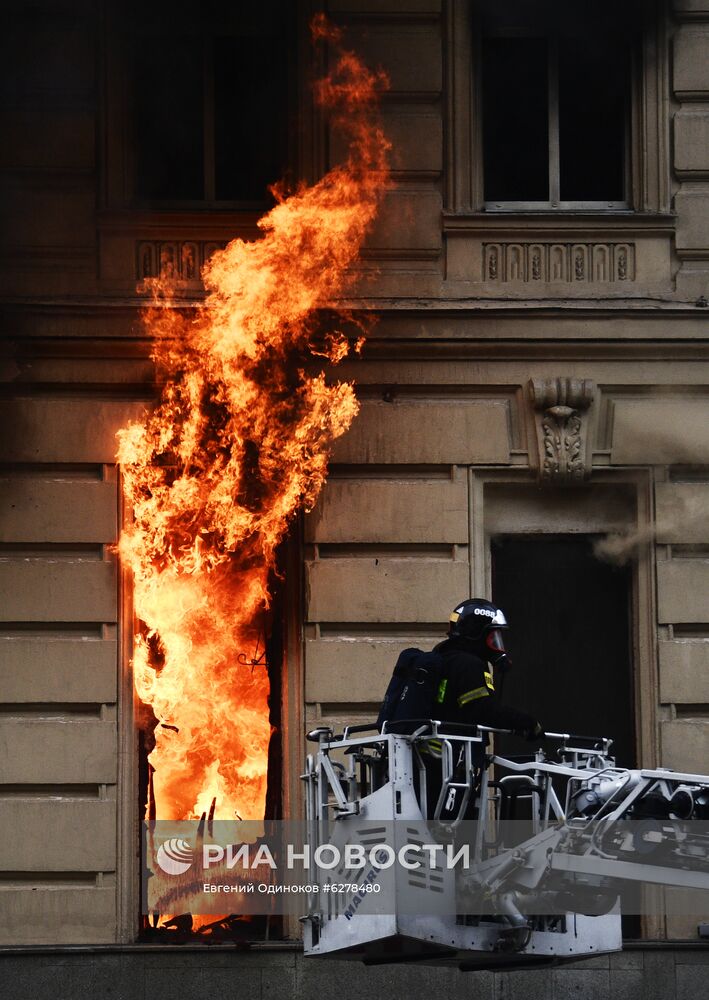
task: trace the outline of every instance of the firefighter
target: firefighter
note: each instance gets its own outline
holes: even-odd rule
[[[438,683],[432,716],[444,723],[481,725],[510,730],[530,741],[544,738],[541,724],[528,713],[501,704],[499,694],[495,687],[496,673],[500,674],[510,667],[510,659],[505,649],[504,632],[509,626],[501,609],[487,600],[476,598],[459,603],[450,615],[448,638],[433,649],[439,660]],[[427,775],[427,808],[429,817],[433,817],[441,788],[440,760],[442,747],[440,741],[431,738],[422,749]],[[440,815],[441,820],[455,818],[458,808],[458,791],[450,789]],[[464,780],[463,752],[459,749],[455,781]],[[474,763],[476,768],[475,784],[479,782],[484,759],[481,755]],[[470,803],[465,819],[477,819],[477,812]]]
[[[448,638],[435,647],[434,651],[441,659],[440,679],[435,698],[434,717],[452,723],[477,724],[511,730],[529,740],[534,740],[543,736],[543,730],[539,722],[526,712],[502,705],[495,686],[496,674],[501,675],[510,665],[510,659],[505,649],[504,632],[508,627],[505,615],[499,607],[484,599],[474,598],[459,603],[450,615]]]

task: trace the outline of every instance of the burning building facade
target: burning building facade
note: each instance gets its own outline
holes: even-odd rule
[[[250,606],[243,632],[225,637],[222,653],[231,666],[241,657],[255,694],[251,714],[235,721],[217,688],[209,697],[221,714],[197,715],[190,765],[202,754],[199,790],[172,777],[177,816],[205,814],[227,796],[218,754],[236,737],[237,787],[250,783],[264,809],[295,817],[301,809],[299,778],[305,728],[374,716],[392,664],[403,646],[434,644],[454,604],[471,593],[491,595],[508,609],[517,647],[510,692],[551,728],[608,729],[623,763],[706,771],[709,725],[709,447],[705,328],[709,295],[708,9],[694,0],[600,5],[330,0],[328,17],[344,31],[344,45],[389,80],[379,89],[384,140],[341,181],[355,210],[355,231],[332,279],[324,204],[311,203],[311,238],[284,217],[340,165],[353,161],[351,140],[317,102],[310,82],[336,67],[334,46],[312,48],[312,5],[39,4],[11,15],[5,60],[5,296],[0,580],[2,581],[2,833],[3,947],[127,946],[140,942],[140,864],[136,857],[152,781],[184,726],[174,706],[150,695],[169,650],[151,618],[128,548],[145,545],[139,503],[176,480],[175,441],[191,456],[201,431],[189,417],[144,467],[162,469],[160,482],[130,485],[138,429],[172,372],[207,379],[221,396],[194,383],[204,421],[224,421],[225,385],[240,383],[252,442],[241,455],[237,487],[218,497],[220,475],[234,453],[212,448],[209,465],[191,465],[192,488],[213,478],[217,491],[191,508],[199,522],[164,548],[204,559],[222,508],[240,497],[241,511],[253,519],[218,543],[219,554],[252,548],[259,490],[291,489],[252,592],[227,579],[232,604],[209,606],[196,628],[228,633],[236,604]],[[210,329],[234,331],[222,308],[253,261],[249,291],[271,268],[276,276],[240,329],[253,329],[250,381],[220,351],[228,337],[205,334],[203,266],[218,321]],[[615,974],[647,993],[648,970],[662,970],[664,997],[685,980],[684,951],[638,951],[623,969],[598,965],[598,989]],[[649,920],[628,932],[647,941],[696,940],[696,920]],[[257,227],[269,207],[267,185],[283,178],[281,243],[265,256],[272,230]],[[269,338],[275,306],[297,350],[277,371]],[[264,474],[269,408],[286,410],[292,436],[270,442],[270,478]],[[303,446],[300,365],[322,396],[310,393],[316,433]],[[171,283],[171,300],[145,325],[146,282]],[[191,343],[190,362],[163,354],[155,365],[155,343]],[[317,361],[340,363],[318,382]],[[231,382],[212,374],[217,361],[230,367]],[[338,350],[367,333],[360,353]],[[115,464],[121,429],[123,472]]]

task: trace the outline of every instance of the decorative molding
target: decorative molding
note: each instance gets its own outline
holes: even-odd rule
[[[185,241],[173,240],[162,241],[154,240],[139,240],[136,245],[136,279],[140,281],[147,278],[156,277],[177,278],[188,286],[198,288],[203,287],[200,276],[202,267],[206,261],[215,251],[224,247],[226,242],[190,240]]]
[[[447,235],[468,235],[491,241],[523,242],[582,242],[590,240],[594,242],[628,242],[637,237],[660,236],[673,237],[676,223],[676,214],[649,212],[608,211],[589,213],[566,211],[550,211],[505,213],[444,210],[442,214],[443,231]]]
[[[544,379],[531,379],[528,384],[530,398],[533,406],[538,450],[538,479],[540,484],[559,485],[570,485],[585,481],[591,473],[588,431],[588,414],[596,395],[595,383],[589,379],[560,377]]]
[[[631,242],[614,243],[604,242],[497,242],[483,244],[483,270],[482,279],[487,282],[561,283],[600,283],[631,282],[635,280],[635,244]]]

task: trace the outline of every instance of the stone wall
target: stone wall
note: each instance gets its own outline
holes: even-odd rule
[[[222,948],[71,951],[0,955],[3,1000],[47,1000],[104,996],[119,1000],[162,1000],[178,994],[186,1000],[197,1000],[208,995],[248,996],[250,1000],[284,1000],[333,994],[345,1000],[367,1000],[372,997],[405,1000],[444,995],[455,1000],[560,1000],[572,997],[587,1000],[606,1000],[611,996],[627,1000],[699,1000],[705,996],[709,955],[705,948],[628,950],[618,955],[595,958],[551,969],[509,973],[470,972],[414,966],[386,966],[367,968],[360,964],[305,959],[296,948],[265,947],[245,953]]]
[[[392,85],[381,110],[392,141],[395,182],[360,265],[361,293],[349,305],[380,316],[361,359],[341,367],[358,385],[362,413],[335,451],[330,482],[304,529],[304,675],[289,663],[308,722],[371,719],[398,648],[433,641],[455,600],[489,590],[489,539],[497,530],[602,532],[619,526],[638,535],[633,612],[639,751],[642,762],[706,772],[709,759],[709,520],[709,381],[706,359],[709,205],[707,132],[709,6],[693,0],[646,4],[636,91],[633,212],[500,214],[482,212],[473,7],[457,0],[330,0],[329,9],[358,51],[388,71]],[[255,213],[134,209],[125,200],[119,63],[114,44],[121,5],[41,0],[25,13],[19,4],[8,21],[3,105],[3,313],[0,472],[0,746],[0,945],[125,942],[134,940],[137,912],[135,745],[128,657],[129,601],[111,548],[121,517],[114,460],[114,431],[147,405],[155,392],[148,348],[137,320],[136,281],[170,259],[187,268],[234,235],[255,236]],[[644,953],[575,971],[455,978],[453,989],[511,998],[519,991],[606,988],[684,997],[698,978],[688,952]],[[594,399],[582,413],[584,486],[541,487],[541,410],[530,394],[530,381],[589,380]],[[57,978],[80,990],[126,969],[152,992],[153,967],[163,962],[183,987],[182,957],[5,959],[16,984],[34,968],[37,996]],[[303,81],[310,67],[304,55],[298,112],[301,141],[295,173],[316,178],[342,152],[314,111]],[[253,975],[266,994],[284,962],[289,986],[360,988],[335,966],[303,965],[290,953]],[[419,982],[417,971],[367,972],[375,984]],[[649,935],[694,936],[691,923],[648,927]],[[302,757],[303,736],[295,723],[287,733],[292,759]],[[209,979],[192,952],[194,990]],[[300,33],[305,54],[309,4],[302,3]],[[199,282],[191,271],[185,303],[199,295]],[[239,965],[218,971],[226,989]]]

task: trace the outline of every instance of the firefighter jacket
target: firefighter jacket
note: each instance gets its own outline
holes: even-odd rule
[[[535,729],[536,720],[527,713],[501,704],[499,694],[495,689],[495,679],[492,666],[473,652],[467,641],[455,637],[446,640],[435,647],[434,651],[441,656],[442,666],[433,717],[446,722],[479,725],[508,729],[521,733]]]

